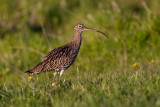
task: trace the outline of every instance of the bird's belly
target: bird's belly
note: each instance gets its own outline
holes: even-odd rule
[[[52,68],[61,70],[61,69],[65,70],[71,66],[74,62],[78,54],[79,48],[78,46],[78,49],[76,49],[66,52],[62,53],[60,57],[56,59],[52,60],[52,66],[53,64]]]
[[[59,69],[64,69],[65,70],[71,66],[74,62],[77,56],[78,55],[73,55],[75,56],[71,56],[63,59],[60,63],[61,63],[59,67]]]

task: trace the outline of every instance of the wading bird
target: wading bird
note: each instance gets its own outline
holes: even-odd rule
[[[86,27],[82,24],[76,24],[74,28],[73,37],[72,41],[63,46],[56,48],[48,53],[40,63],[39,63],[33,68],[25,72],[25,73],[29,73],[31,75],[38,74],[43,72],[54,71],[54,79],[57,73],[61,74],[58,76],[61,77],[64,71],[72,65],[76,58],[78,54],[81,44],[81,33],[86,30],[90,30],[93,31],[98,32],[106,36],[107,38],[108,36],[102,32],[95,29],[88,28]]]

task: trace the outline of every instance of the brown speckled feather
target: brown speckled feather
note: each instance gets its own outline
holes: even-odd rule
[[[63,69],[64,70],[65,70],[73,63],[76,58],[77,55],[80,48],[81,43],[77,44],[78,43],[72,40],[73,41],[61,47],[59,47],[51,51],[45,56],[43,60],[32,69],[28,72],[33,73],[35,73],[33,74],[39,73],[51,71],[58,71]],[[80,40],[79,42],[81,42]]]

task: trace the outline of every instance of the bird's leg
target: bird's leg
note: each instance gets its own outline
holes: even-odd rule
[[[64,71],[65,70],[61,70],[60,72],[59,79],[61,77]]]
[[[54,74],[53,81],[55,79],[57,72],[56,70],[53,74]]]

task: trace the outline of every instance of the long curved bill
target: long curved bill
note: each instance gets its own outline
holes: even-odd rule
[[[109,38],[106,34],[102,32],[95,29],[93,29],[85,27],[85,30],[89,30],[97,32],[102,34],[108,38]]]

